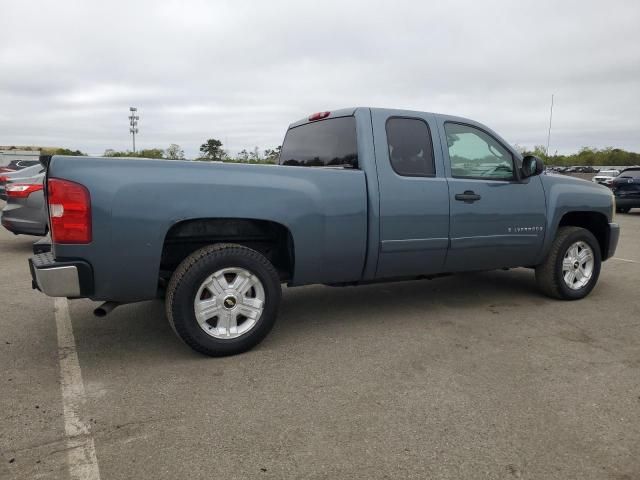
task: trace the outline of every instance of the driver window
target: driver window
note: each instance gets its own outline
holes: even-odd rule
[[[499,180],[512,180],[514,176],[513,158],[510,152],[493,138],[481,130],[470,126],[452,123],[445,123],[445,128],[452,173],[452,177],[460,177],[483,178]]]

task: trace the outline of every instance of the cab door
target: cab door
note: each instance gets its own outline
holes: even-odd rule
[[[480,125],[474,125],[445,120],[439,123],[442,144],[446,159],[445,164],[448,175],[450,210],[450,247],[444,269],[450,272],[533,265],[542,247],[545,233],[546,203],[541,180],[538,176],[521,179],[518,165],[514,153],[494,134]]]
[[[372,109],[376,165],[378,174],[380,211],[380,237],[378,263],[376,273],[376,278],[384,278],[442,272],[449,241],[449,195],[435,119],[432,114],[399,112],[395,116],[392,111]]]

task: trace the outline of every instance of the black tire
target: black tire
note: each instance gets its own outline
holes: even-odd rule
[[[537,266],[535,270],[536,281],[539,289],[549,297],[566,300],[575,300],[583,298],[589,294],[596,284],[600,273],[601,265],[601,253],[599,243],[590,231],[579,227],[568,226],[559,228],[548,254],[543,263]],[[572,289],[565,283],[562,273],[562,263],[568,248],[578,241],[582,241],[588,244],[594,254],[594,264],[591,277],[587,284],[576,290]]]
[[[199,353],[214,357],[238,354],[247,351],[263,340],[275,323],[281,297],[281,287],[278,273],[270,262],[259,252],[237,244],[215,244],[198,250],[182,261],[171,277],[166,294],[166,315],[174,331],[186,344]],[[251,330],[236,338],[226,339],[219,339],[207,334],[197,322],[194,307],[194,300],[200,286],[208,276],[221,269],[230,267],[243,268],[255,275],[261,281],[265,295],[265,299],[262,313]]]
[[[631,208],[627,207],[620,207],[616,208],[617,213],[625,213],[625,214],[629,212]]]

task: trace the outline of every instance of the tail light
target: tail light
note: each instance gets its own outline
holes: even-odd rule
[[[12,198],[27,198],[30,194],[34,192],[43,190],[43,184],[22,184],[19,183],[7,185],[6,189],[6,193],[7,197]]]
[[[83,185],[66,180],[55,178],[49,178],[47,185],[47,192],[49,208],[52,242],[64,244],[81,244],[90,243],[92,239],[91,208],[89,191]]]
[[[6,183],[8,181],[8,177],[4,175],[0,175],[0,183]]]

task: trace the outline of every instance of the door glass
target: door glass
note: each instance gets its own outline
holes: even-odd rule
[[[445,128],[452,173],[452,177],[483,178],[501,180],[510,180],[514,178],[513,158],[510,152],[491,136],[479,129],[466,125],[446,122]]]
[[[393,170],[398,174],[404,176],[433,176],[435,171],[433,150],[430,131],[427,124],[423,120],[407,118],[390,118],[386,124],[386,128],[389,156]]]

